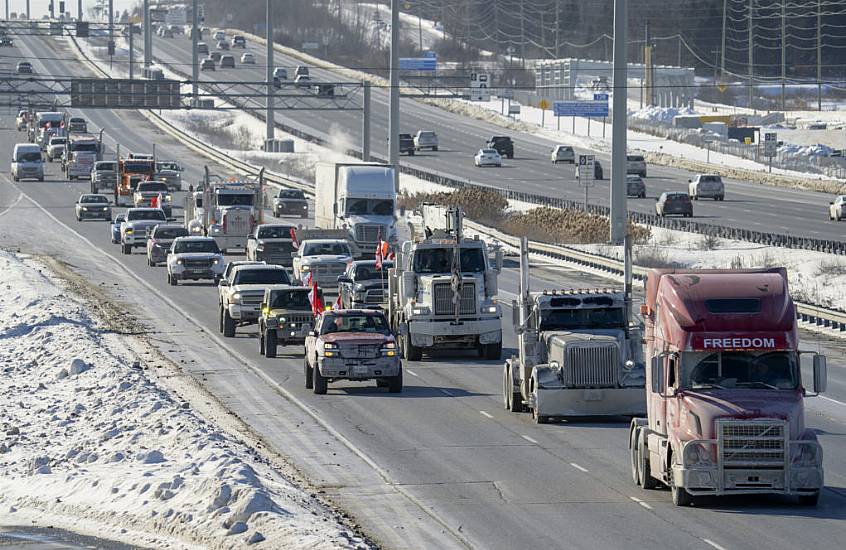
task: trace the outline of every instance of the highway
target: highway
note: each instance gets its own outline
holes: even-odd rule
[[[776,498],[702,499],[694,508],[674,508],[667,491],[643,491],[630,481],[626,420],[533,425],[529,415],[514,415],[502,409],[500,393],[501,362],[464,357],[436,357],[406,364],[405,392],[393,396],[366,384],[333,384],[325,397],[305,390],[299,350],[284,350],[276,360],[259,357],[253,329],[245,328],[221,347],[217,333],[216,296],[211,284],[166,285],[163,268],[148,268],[141,253],[125,256],[109,240],[104,222],[76,223],[71,205],[88,184],[63,181],[53,165],[45,183],[11,183],[5,166],[0,181],[0,245],[53,254],[85,273],[94,285],[102,285],[150,328],[150,333],[184,361],[186,370],[306,474],[321,473],[321,488],[389,548],[465,546],[488,549],[521,547],[574,548],[767,548],[772,550],[830,546],[846,533],[846,357],[839,341],[803,334],[806,343],[829,354],[830,393],[808,401],[807,422],[818,431],[825,453],[826,485],[817,508],[803,508]],[[204,160],[154,129],[137,113],[87,110],[81,114],[135,151],[150,150],[152,143],[187,167],[186,181],[198,179]],[[607,281],[567,269],[538,267],[534,272],[534,287],[607,286]],[[69,56],[37,38],[26,38],[22,54],[43,58]],[[24,135],[15,131],[8,116],[0,118],[2,147],[7,153]],[[345,468],[337,435],[344,439],[370,467]],[[503,300],[516,292],[517,274],[511,261],[499,281]],[[516,341],[507,307],[503,316],[505,355],[514,353]],[[37,70],[64,73],[81,70],[65,62],[36,61]],[[336,436],[311,437],[316,418]],[[389,482],[375,485],[372,470],[380,471]],[[430,529],[434,518],[442,529]]]
[[[421,151],[413,157],[401,156],[401,163],[434,173],[501,188],[516,190],[579,201],[583,200],[584,190],[578,185],[573,165],[551,165],[549,154],[556,142],[546,138],[508,130],[494,124],[454,114],[411,99],[402,99],[401,104],[401,129],[412,134],[419,129],[432,129],[438,133],[440,146],[439,152]],[[700,201],[694,203],[694,218],[707,223],[756,230],[827,239],[844,239],[843,226],[828,220],[827,209],[831,196],[822,193],[765,186],[727,179],[726,201],[722,202]],[[351,143],[361,143],[361,115],[360,111],[277,111],[276,120],[327,140],[333,139],[331,134],[340,130],[347,134]],[[649,165],[646,199],[629,199],[628,208],[633,211],[654,213],[654,200],[662,191],[687,191],[687,182],[694,174],[679,169]],[[264,46],[248,43],[248,51],[255,53],[257,65],[240,65],[240,48],[230,51],[236,58],[236,68],[200,73],[200,80],[237,81],[264,81]],[[493,135],[510,135],[515,142],[515,160],[504,159],[503,168],[475,168],[472,155]],[[154,37],[154,58],[185,74],[191,74],[191,42],[183,37],[168,39]],[[372,95],[371,146],[374,154],[387,157],[388,95],[386,89],[374,87]],[[590,203],[608,206],[609,201],[609,183],[608,179],[598,182],[590,191]],[[311,68],[312,79],[316,81],[350,81],[347,77],[324,70]],[[289,76],[303,62],[275,52],[275,66],[288,67]],[[610,156],[606,153],[577,149],[577,154],[595,153],[605,169],[606,179],[610,173]],[[212,49],[214,41],[206,39]]]

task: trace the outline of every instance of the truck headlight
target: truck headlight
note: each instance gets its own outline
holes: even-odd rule
[[[323,348],[323,353],[325,357],[333,357],[337,354],[339,349],[337,345],[333,343],[324,343]]]
[[[236,304],[240,302],[241,297],[240,293],[237,292],[230,295],[229,300],[228,300],[230,304]]]
[[[484,313],[490,314],[494,314],[497,313],[497,306],[495,305],[490,305],[488,306],[483,306],[482,311]]]
[[[177,259],[176,262],[177,265],[181,265],[183,264],[183,260],[181,259]]]
[[[430,308],[427,306],[416,306],[412,308],[412,315],[415,316],[428,316],[430,313]]]
[[[396,344],[393,342],[385,342],[381,350],[384,355],[388,357],[396,357]]]
[[[125,234],[130,235],[134,233],[134,230],[131,228],[126,228],[125,230]]]
[[[213,259],[213,264],[215,265],[219,265],[221,263],[221,259],[220,258],[217,258]]]
[[[309,271],[310,271],[310,266],[308,265],[302,265],[300,268],[300,270],[304,272]]]
[[[684,467],[710,466],[713,464],[710,453],[706,447],[699,443],[689,443],[684,448],[683,455]]]
[[[88,208],[86,207],[81,207],[81,210],[84,211],[88,211]]]

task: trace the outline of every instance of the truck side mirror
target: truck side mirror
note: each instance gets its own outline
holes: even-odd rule
[[[664,357],[660,355],[652,358],[651,365],[651,389],[652,393],[662,394],[663,384],[663,361]]]
[[[345,275],[339,275],[337,279],[338,283],[352,283],[352,279],[349,277]]]
[[[522,327],[520,327],[520,312],[517,300],[512,300],[511,306],[512,312],[512,324],[514,327],[518,327],[518,335]]]
[[[221,279],[218,286],[227,287],[229,286],[229,281],[226,279]]]
[[[308,336],[312,337],[316,337],[317,336],[317,332],[315,330],[311,330],[308,332]]]
[[[813,363],[814,392],[818,394],[826,392],[827,380],[827,363],[826,356],[818,354],[814,356]]]

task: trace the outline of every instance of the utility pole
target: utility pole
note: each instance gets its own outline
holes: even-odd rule
[[[144,15],[143,13],[144,29],[144,64],[145,70],[149,68],[152,63],[152,38],[149,0],[144,0],[143,5]]]
[[[363,81],[363,108],[362,131],[362,159],[365,163],[370,161],[370,110],[371,96],[370,83],[367,81]]]
[[[273,70],[274,60],[273,15],[272,4],[274,0],[266,0],[266,60],[267,64],[266,68],[267,88],[266,111],[266,140],[274,139],[275,134],[274,93]]]
[[[114,31],[114,11],[113,0],[108,0],[108,31],[110,48],[115,48]],[[29,0],[27,2],[27,7],[28,13],[29,11]]]
[[[391,0],[391,36],[389,78],[390,82],[389,107],[389,164],[394,167],[394,182],[395,188],[399,193],[399,135],[400,131],[399,124],[400,120],[399,89],[399,14],[400,0]]]
[[[612,152],[610,198],[610,243],[615,244],[623,243],[626,232],[627,202],[626,191],[627,118],[627,25],[628,21],[627,10],[627,0],[614,0],[614,19],[613,91]]]
[[[818,111],[822,111],[821,105],[822,93],[821,89],[822,83],[822,75],[821,71],[822,63],[822,51],[821,28],[821,6],[822,0],[818,0],[817,3],[817,72],[818,94]]]
[[[198,26],[199,28],[198,0],[192,0],[192,28],[191,32],[192,42],[192,97],[195,106],[198,106],[198,91],[199,67],[198,52],[199,34]]]
[[[723,0],[722,32],[721,39],[721,50],[720,73],[724,79],[725,71],[726,43],[726,20],[727,0]]]
[[[554,35],[555,43],[555,59],[560,59],[560,0],[555,0],[555,31]]]
[[[520,5],[520,23],[521,41],[520,45],[521,51],[521,68],[525,69],[525,41],[526,43],[525,34],[525,15],[524,10],[525,2],[521,0]]]
[[[781,5],[781,110],[785,111],[785,97],[786,75],[786,18],[785,16],[786,0],[782,0]]]
[[[128,74],[130,80],[134,78],[135,52],[134,54],[134,24],[130,24],[128,27],[129,34],[128,37],[129,59],[128,60]]]
[[[418,30],[419,48],[422,52],[423,48],[423,44],[422,23],[422,3],[417,3],[418,19]]]
[[[30,0],[26,0],[26,10],[27,20],[30,20],[31,18],[30,7]]]
[[[82,0],[78,0],[78,16],[77,20],[79,21],[83,21],[83,4]],[[8,18],[8,12],[7,14],[7,20]],[[7,7],[8,5],[8,0],[7,1]]]
[[[753,35],[754,21],[753,17],[754,7],[753,0],[749,0],[748,11],[748,79],[749,83],[748,90],[748,108],[754,109],[753,103],[754,85],[754,59],[753,55],[754,41]]]

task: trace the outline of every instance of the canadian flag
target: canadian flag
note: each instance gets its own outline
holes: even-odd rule
[[[154,208],[158,208],[160,204],[159,202],[161,197],[160,193],[158,196],[151,198],[151,207]]]
[[[311,286],[313,278],[313,275],[311,271],[307,272],[307,273],[303,279],[303,286]]]
[[[341,295],[339,294],[332,306],[333,309],[338,310],[343,309],[341,297]]]
[[[317,282],[312,279],[311,290],[308,295],[309,300],[311,304],[313,313],[316,316],[320,314],[324,309],[323,304],[318,292]]]
[[[294,227],[290,227],[290,235],[292,239],[292,244],[294,249],[298,251],[299,245],[299,243],[296,235],[296,231]]]
[[[394,253],[390,250],[390,246],[386,241],[380,240],[377,245],[376,252],[376,269],[381,271],[382,265],[384,260],[394,260]]]

